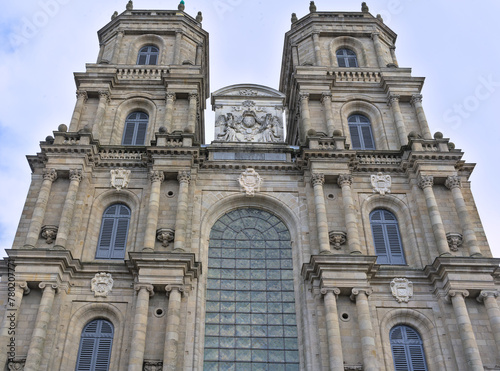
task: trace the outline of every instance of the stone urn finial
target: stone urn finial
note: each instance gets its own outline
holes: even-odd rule
[[[196,17],[196,21],[199,23],[202,23],[203,19],[202,13],[203,12],[199,11]]]
[[[178,6],[178,10],[180,11],[184,11],[185,9],[185,4],[184,0],[181,0],[179,5]]]
[[[126,6],[126,10],[129,11],[133,10],[133,1],[131,0],[129,0]]]
[[[310,1],[310,8],[309,6],[310,13],[313,13],[317,11],[317,8],[314,2],[315,1]]]
[[[292,24],[297,22],[298,21],[298,17],[297,19],[296,13],[292,13],[291,18],[291,22]]]
[[[363,13],[367,13],[369,12],[369,8],[366,3],[367,2],[362,2],[362,4],[361,9]]]
[[[118,17],[118,13],[116,10],[112,15],[111,20],[116,19],[114,18]]]

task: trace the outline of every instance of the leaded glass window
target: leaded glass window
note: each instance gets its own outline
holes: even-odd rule
[[[210,233],[206,306],[204,370],[299,370],[299,359],[293,278],[291,239],[289,231],[283,222],[275,216],[263,210],[249,208],[232,211],[220,218],[214,225]]]
[[[358,67],[357,57],[355,53],[352,50],[348,49],[339,49],[336,53],[338,65],[340,67]]]

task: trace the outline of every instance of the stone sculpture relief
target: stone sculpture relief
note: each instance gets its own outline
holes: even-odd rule
[[[97,273],[91,281],[91,290],[94,294],[95,297],[107,297],[112,290],[114,281],[113,280],[111,274],[103,272]]]
[[[384,195],[387,193],[391,193],[391,190],[392,180],[390,175],[385,175],[381,172],[380,172],[376,174],[378,175],[371,175],[371,183],[373,188],[373,192],[376,193],[380,193],[380,195]]]
[[[249,168],[241,174],[238,180],[242,191],[246,192],[246,196],[253,197],[255,194],[255,192],[258,192],[263,181],[263,180],[259,175],[253,168]]]
[[[390,283],[392,294],[396,299],[400,303],[408,303],[410,299],[413,295],[413,283],[405,278],[394,278]]]
[[[119,191],[122,189],[127,188],[130,178],[131,171],[130,170],[126,170],[122,168],[118,168],[120,169],[114,169],[110,171],[111,177],[111,182],[110,182],[112,187]]]
[[[279,118],[269,113],[258,117],[256,113],[247,109],[242,115],[234,116],[231,112],[225,115],[221,115],[217,118],[215,126],[219,128],[218,140],[233,142],[282,142],[283,138],[279,133],[279,129],[282,125]]]

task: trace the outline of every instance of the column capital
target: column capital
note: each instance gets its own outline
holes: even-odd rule
[[[179,183],[185,183],[189,184],[191,180],[191,173],[188,171],[180,171],[178,174],[178,179]]]
[[[304,101],[308,102],[310,94],[306,92],[300,92],[299,95],[299,99],[301,102]]]
[[[174,92],[166,92],[165,96],[166,98],[166,100],[170,100],[175,101],[176,99],[176,93]]]
[[[323,185],[325,181],[323,173],[312,173],[311,180],[313,186],[319,185]]]
[[[324,104],[326,103],[324,102],[331,102],[332,97],[332,93],[330,92],[323,92],[322,94],[321,103]]]
[[[432,187],[434,183],[432,175],[420,175],[419,179],[418,180],[418,186],[422,189],[429,188],[427,187]]]
[[[320,293],[323,295],[327,295],[329,293],[333,293],[336,297],[341,294],[339,293],[341,292],[339,288],[335,288],[334,286],[333,288],[327,287],[323,287],[322,289],[321,287]]]
[[[353,181],[352,175],[348,174],[340,174],[338,178],[338,184],[341,188],[342,187],[345,185],[351,186]]]
[[[499,291],[497,290],[482,290],[476,299],[479,303],[483,303],[486,298],[491,297],[495,299],[499,297],[500,295]]]
[[[164,179],[164,175],[163,171],[157,171],[151,170],[149,174],[150,179],[151,183],[158,182],[162,183]]]
[[[173,291],[177,291],[182,295],[185,293],[187,293],[186,287],[183,285],[172,285],[170,284],[165,286],[166,295],[169,296],[169,294]]]
[[[410,102],[413,106],[414,105],[417,103],[421,103],[423,98],[422,94],[413,94],[410,100]]]
[[[70,169],[69,174],[69,179],[72,181],[76,181],[81,182],[82,178],[82,170],[78,169]]]
[[[99,91],[98,93],[100,101],[101,100],[105,100],[107,104],[110,100],[110,93],[107,91]]]
[[[40,289],[44,290],[45,288],[49,288],[53,289],[56,293],[59,291],[60,287],[60,285],[56,283],[52,282],[42,282],[38,285]]]
[[[87,91],[83,90],[77,90],[76,93],[77,99],[82,98],[83,98],[85,102],[88,100],[88,96]]]
[[[31,291],[27,284],[28,283],[24,281],[16,283],[18,284],[16,285],[23,290],[24,294],[24,295],[28,295],[30,292]]]
[[[387,104],[390,106],[392,106],[399,103],[400,97],[400,95],[396,94],[391,94],[388,96],[388,100]]]
[[[372,40],[378,40],[378,39],[380,35],[380,33],[378,32],[372,32],[371,36]]]
[[[55,169],[50,169],[46,168],[48,169],[43,169],[43,179],[45,180],[49,180],[52,182],[54,182],[57,178],[57,173]]]
[[[451,190],[452,189],[457,188],[461,188],[462,186],[460,177],[456,176],[448,176],[445,182],[445,186]]]
[[[448,302],[452,300],[450,299],[456,296],[458,297],[460,296],[464,298],[468,297],[469,295],[469,291],[467,290],[449,290],[446,298]]]
[[[366,296],[370,296],[373,292],[374,291],[370,288],[353,288],[351,293],[350,298],[352,301],[355,301],[356,297],[361,293],[365,293]]]
[[[134,284],[134,289],[135,291],[139,291],[144,289],[148,291],[149,292],[149,296],[152,297],[154,296],[154,289],[153,285],[144,283],[138,283]]]
[[[199,94],[196,92],[190,92],[188,95],[189,99],[194,99],[198,100]]]

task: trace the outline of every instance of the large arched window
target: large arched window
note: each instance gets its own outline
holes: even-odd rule
[[[106,320],[99,319],[92,321],[86,325],[82,332],[81,337],[76,368],[76,371],[108,371],[109,367],[114,331],[112,323]]]
[[[129,208],[122,204],[116,204],[107,208],[103,214],[99,239],[96,254],[96,259],[124,259],[131,212]]]
[[[145,46],[141,48],[138,55],[137,64],[140,65],[158,65],[159,50],[156,46],[148,45],[150,46]]]
[[[358,63],[356,53],[349,49],[343,48],[344,49],[339,49],[336,53],[338,65],[340,67],[358,67]]]
[[[291,239],[289,231],[283,222],[275,216],[265,211],[251,208],[246,208],[229,212],[217,221],[212,228],[209,241],[209,250],[205,326],[204,370],[299,370],[298,336],[295,307]]]
[[[142,112],[133,112],[127,116],[125,124],[125,128],[122,143],[124,145],[144,145],[148,125],[149,117],[146,113]]]
[[[405,262],[399,230],[398,222],[394,214],[384,209],[378,209],[380,210],[375,210],[370,213],[370,221],[375,247],[375,252],[378,258],[377,261],[378,264],[405,264]]]
[[[390,339],[393,358],[395,367],[395,371],[427,371],[427,367],[423,347],[423,343],[419,334],[411,327],[403,325],[397,325],[390,332]]]
[[[348,117],[348,123],[351,139],[352,149],[356,149],[365,150],[375,149],[375,143],[373,138],[370,120],[366,117],[360,114],[356,114]]]

